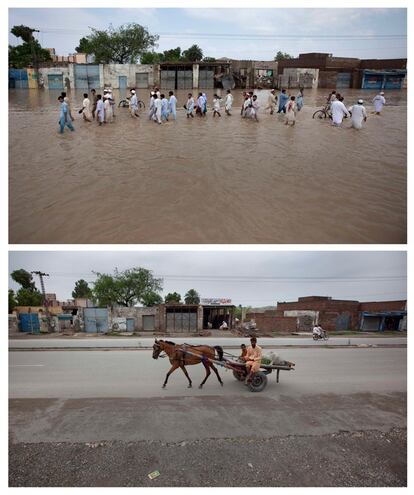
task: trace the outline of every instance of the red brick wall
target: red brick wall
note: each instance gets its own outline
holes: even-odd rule
[[[406,302],[404,299],[399,301],[395,301],[373,302],[361,302],[359,306],[359,311],[374,311],[372,312],[379,311],[394,311],[405,310]]]
[[[392,69],[406,69],[407,59],[368,59],[366,60],[361,60],[360,67],[362,69],[371,69],[375,70]]]

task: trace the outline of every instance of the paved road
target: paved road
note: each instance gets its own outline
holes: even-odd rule
[[[375,426],[380,428],[404,424],[404,407],[400,399],[406,392],[406,348],[367,348],[329,349],[286,349],[281,356],[297,363],[295,371],[281,372],[279,385],[271,374],[266,390],[258,394],[249,392],[245,386],[234,379],[231,372],[220,368],[225,387],[220,386],[215,376],[211,375],[203,390],[196,388],[205,375],[201,365],[187,367],[195,387],[188,390],[186,379],[179,369],[173,374],[165,391],[161,386],[169,364],[167,359],[152,360],[151,351],[37,351],[25,352],[15,351],[10,353],[9,393],[11,399],[32,399],[30,408],[12,416],[11,420],[16,436],[29,442],[32,432],[38,442],[44,434],[58,442],[60,437],[93,440],[99,432],[104,438],[118,439],[133,438],[137,439],[160,438],[182,439],[186,437],[244,435],[247,427],[261,417],[269,434],[315,430],[320,431],[336,431],[349,428]],[[383,414],[372,402],[374,395],[382,396],[380,402],[389,402],[387,409],[393,404],[392,394],[398,394],[397,413]],[[68,414],[71,419],[62,430],[62,423],[55,424],[46,418],[58,418]],[[317,412],[332,409],[336,412],[325,421],[317,418]],[[15,400],[12,405],[17,411],[24,401]],[[31,418],[27,425],[22,420],[27,413]],[[195,427],[201,422],[204,428]],[[76,425],[69,428],[74,420]]]
[[[149,350],[103,350],[13,351],[9,353],[10,435],[9,484],[15,486],[404,486],[406,482],[406,348],[296,348],[283,349],[282,356],[297,363],[294,372],[282,372],[279,385],[271,374],[267,388],[262,393],[252,393],[228,371],[220,369],[224,384],[223,389],[212,374],[202,391],[195,387],[203,378],[203,366],[188,366],[195,388],[188,389],[184,375],[179,371],[172,375],[167,390],[160,387],[169,365],[167,359],[154,361]],[[152,482],[147,475],[157,468],[162,475]]]
[[[92,337],[74,338],[70,337],[62,338],[46,338],[10,339],[9,342],[9,349],[46,348],[151,348],[154,342],[154,338],[142,337],[109,338],[102,335],[99,337]],[[338,346],[361,345],[406,345],[408,340],[404,337],[345,337],[332,337],[327,341],[313,341],[312,337],[302,336],[294,337],[260,338],[258,343],[262,346],[320,346],[333,345]],[[177,343],[181,343],[215,345],[234,347],[239,347],[241,343],[249,343],[247,338],[222,337],[218,338],[212,337],[204,337],[196,338],[192,337],[182,338],[175,337],[170,339]]]

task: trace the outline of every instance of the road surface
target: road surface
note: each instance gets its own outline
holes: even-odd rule
[[[75,338],[71,337],[61,338],[45,338],[39,337],[35,338],[29,337],[25,340],[22,338],[9,340],[9,349],[63,348],[151,348],[154,342],[154,337],[127,337],[121,338],[102,336]],[[309,336],[300,336],[296,337],[259,338],[259,344],[266,347],[273,346],[328,346],[371,345],[407,345],[407,337],[364,337],[354,336],[350,337],[344,336],[332,337],[327,341],[315,341]],[[211,345],[220,345],[224,347],[240,347],[240,343],[249,343],[249,338],[233,337],[189,337],[185,338],[175,337],[169,339],[178,344],[183,343]]]
[[[167,359],[153,360],[149,350],[73,351],[13,351],[9,353],[10,435],[10,485],[18,486],[404,486],[406,482],[406,348],[342,348],[294,348],[277,351],[285,358],[297,363],[295,372],[281,372],[279,385],[272,374],[266,389],[260,393],[252,393],[229,372],[219,368],[225,385],[221,388],[215,376],[211,375],[202,391],[196,387],[205,374],[201,365],[187,367],[195,387],[188,390],[186,380],[180,369],[173,374],[165,391],[161,386],[169,364]],[[163,474],[156,480],[149,480],[146,474],[158,468]],[[46,460],[59,459],[60,470],[56,471]],[[113,466],[124,465],[124,476]],[[84,477],[79,474],[80,464],[85,470]]]

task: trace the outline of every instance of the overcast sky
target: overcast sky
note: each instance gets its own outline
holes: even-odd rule
[[[336,56],[364,58],[405,58],[407,54],[406,42],[407,26],[406,9],[307,9],[303,8],[291,9],[217,9],[111,9],[36,9],[9,9],[9,26],[24,24],[40,30],[37,36],[43,47],[55,48],[58,55],[67,55],[74,52],[80,38],[90,33],[89,27],[106,30],[111,22],[114,27],[129,22],[136,22],[148,28],[151,33],[160,35],[158,52],[178,46],[184,49],[195,43],[201,47],[205,56],[245,59],[272,60],[278,49],[296,56],[302,52],[327,52]],[[21,42],[9,33],[9,43],[15,45]],[[362,35],[365,39],[355,39]]]
[[[93,271],[112,273],[115,267],[121,270],[134,267],[142,267],[153,270],[155,276],[164,278],[164,295],[175,290],[183,296],[187,290],[194,288],[204,297],[232,298],[233,304],[258,307],[272,305],[279,301],[297,300],[301,296],[318,295],[364,301],[406,299],[406,252],[315,252],[219,251],[168,251],[117,252],[107,251],[51,251],[10,252],[9,259],[9,273],[22,267],[28,271],[41,270],[51,275],[45,279],[47,292],[56,293],[59,300],[69,299],[76,280],[82,278],[92,283],[95,279]],[[9,278],[9,287],[15,289],[19,287]],[[38,276],[36,282],[39,288]]]

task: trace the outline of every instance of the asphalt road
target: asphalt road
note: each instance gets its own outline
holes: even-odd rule
[[[283,357],[296,363],[296,371],[281,372],[279,385],[271,374],[266,390],[255,394],[234,379],[230,371],[220,370],[224,383],[222,388],[212,373],[203,390],[196,388],[205,374],[201,365],[187,367],[195,387],[188,390],[186,380],[180,369],[173,374],[166,390],[160,388],[169,364],[166,359],[155,361],[147,350],[81,351],[13,351],[9,353],[10,439],[10,485],[17,486],[247,486],[252,483],[256,486],[403,486],[406,482],[406,348],[294,348],[278,351]],[[147,473],[160,468],[163,474],[157,481],[148,479]],[[131,473],[120,478],[118,463],[125,464],[125,473],[129,472],[131,462],[136,463]],[[57,471],[46,462],[56,458],[61,469]],[[317,467],[329,470],[329,475],[321,476]],[[83,477],[79,475],[80,464],[85,473]],[[207,469],[211,463],[216,471]],[[393,462],[387,462],[392,452]],[[285,455],[281,461],[281,447]]]
[[[29,337],[25,340],[21,337],[18,339],[9,339],[9,349],[63,348],[151,348],[154,342],[154,337],[126,337],[122,338],[112,337],[108,337],[103,334],[99,336],[91,337],[74,338],[69,336],[65,338],[43,338],[39,336],[35,338]],[[259,338],[258,343],[262,346],[328,346],[371,345],[407,345],[407,337],[380,337],[373,335],[372,337],[346,336],[331,337],[328,341],[315,341],[309,336],[266,338]],[[210,345],[217,345],[233,347],[239,347],[241,343],[249,343],[249,338],[225,337],[187,337],[185,338],[175,337],[169,339],[179,344],[184,342],[195,345],[201,344]]]

